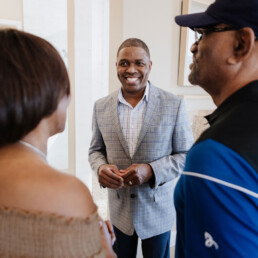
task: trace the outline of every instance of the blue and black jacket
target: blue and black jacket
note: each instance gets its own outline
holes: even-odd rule
[[[258,257],[258,81],[254,81],[237,91],[226,100],[210,115],[206,117],[210,126],[200,137],[190,150],[187,156],[185,168],[175,190],[175,204],[177,212],[177,232],[176,257],[202,258],[213,257]]]

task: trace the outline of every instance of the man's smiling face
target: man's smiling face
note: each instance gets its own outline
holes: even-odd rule
[[[117,74],[119,79],[122,84],[122,90],[131,93],[136,93],[141,91],[145,89],[151,69],[152,64],[149,57],[144,49],[139,47],[126,47],[122,49],[118,53],[116,66],[117,68]]]

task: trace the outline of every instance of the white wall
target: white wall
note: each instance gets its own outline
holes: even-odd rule
[[[70,106],[70,119],[72,126],[70,133],[72,137],[70,142],[69,149],[73,158],[73,165],[76,176],[80,178],[91,190],[92,186],[92,175],[90,166],[88,162],[88,151],[91,139],[91,126],[93,106],[93,102],[97,99],[102,97],[108,94],[108,20],[109,16],[108,14],[109,6],[107,0],[68,0],[68,21],[69,31],[68,39],[69,73],[72,85],[72,102]]]
[[[118,88],[120,86],[116,75],[117,74],[115,65],[116,61],[116,56],[117,50],[119,46],[123,40],[123,15],[124,17],[123,8],[123,0],[109,0],[110,4],[109,35],[109,92],[111,92]]]
[[[44,38],[50,42],[58,50],[67,66],[67,5],[66,1],[60,0],[46,0],[42,1],[28,0],[23,0],[23,29],[26,31]],[[64,171],[68,171],[69,164],[68,159],[68,130],[69,126],[67,122],[66,126],[65,131],[50,138],[48,142],[48,162],[56,168]]]
[[[5,19],[18,21],[22,21],[22,15],[23,17],[22,8],[22,0],[0,0],[0,19]]]

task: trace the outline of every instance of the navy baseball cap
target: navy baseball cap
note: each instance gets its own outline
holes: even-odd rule
[[[209,6],[205,12],[201,13],[196,13],[176,16],[175,20],[178,25],[191,28],[191,29],[205,27],[215,25],[220,23],[224,23],[230,25],[236,29],[240,29],[244,27],[248,27],[252,28],[256,36],[258,36],[258,0],[217,0]]]

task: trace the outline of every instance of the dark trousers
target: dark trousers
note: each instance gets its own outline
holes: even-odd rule
[[[146,239],[142,240],[142,249],[143,257],[146,258],[169,258],[170,256],[170,231],[169,231],[162,234]],[[134,235],[130,236],[129,236],[123,233],[118,229],[114,226],[114,230],[116,237],[116,241],[114,245],[114,250],[119,258],[136,258],[137,251],[138,237],[138,236],[134,230]]]

